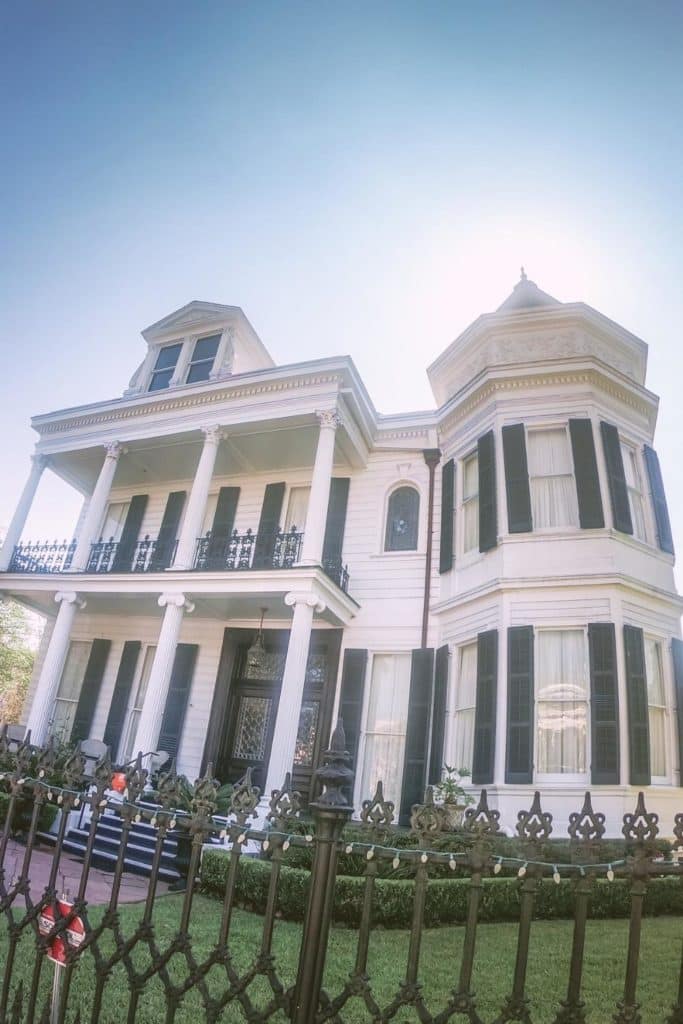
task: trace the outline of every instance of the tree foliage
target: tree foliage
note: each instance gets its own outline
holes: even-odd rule
[[[20,605],[13,601],[2,601],[0,605],[0,722],[16,722],[20,718],[33,668],[35,653],[31,645],[35,630],[28,615]]]

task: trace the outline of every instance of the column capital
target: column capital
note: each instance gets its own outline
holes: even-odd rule
[[[48,458],[44,454],[35,452],[30,456],[31,460],[32,468],[37,471],[41,471],[48,465]]]
[[[284,598],[285,604],[290,607],[294,607],[298,604],[305,604],[313,609],[319,614],[325,611],[327,606],[316,594],[309,592],[297,592],[293,591],[286,594]]]
[[[320,428],[331,429],[336,430],[341,424],[341,418],[337,409],[323,410],[316,410],[316,416],[318,419],[320,424]]]
[[[57,591],[54,596],[55,602],[60,603],[64,602],[68,604],[74,604],[81,610],[85,608],[87,602],[79,597],[77,593],[72,591]]]
[[[125,450],[120,441],[111,441],[104,444],[103,446],[105,450],[105,458],[116,459],[116,461]]]
[[[221,426],[216,424],[201,426],[200,429],[204,434],[206,443],[219,444],[226,436],[226,430]]]
[[[158,599],[158,605],[163,608],[169,605],[184,609],[188,614],[194,611],[195,605],[182,593],[162,593]]]

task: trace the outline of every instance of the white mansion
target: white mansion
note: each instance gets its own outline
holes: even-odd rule
[[[165,750],[191,779],[211,763],[221,781],[234,781],[251,765],[257,785],[270,792],[293,766],[295,786],[307,797],[334,718],[342,717],[356,772],[354,807],[371,794],[379,777],[404,817],[446,764],[469,769],[509,823],[537,787],[560,825],[590,787],[613,832],[640,788],[648,786],[647,805],[669,822],[680,805],[683,728],[683,659],[670,523],[653,439],[658,399],[645,388],[646,344],[590,306],[556,301],[523,277],[496,312],[479,316],[428,369],[436,410],[383,416],[376,410],[349,356],[277,366],[238,307],[193,301],[142,332],[148,350],[123,397],[37,416],[32,421],[39,438],[30,475],[7,535],[0,562],[0,590],[48,617],[25,712],[32,739],[102,739],[120,763],[142,752]],[[22,530],[45,465],[85,496],[72,543],[22,543]]]

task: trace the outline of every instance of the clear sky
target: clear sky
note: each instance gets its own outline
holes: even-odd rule
[[[585,301],[645,339],[650,347],[648,386],[662,398],[657,436],[678,549],[683,562],[683,475],[680,470],[683,417],[683,171],[683,5],[677,2],[526,3],[346,2],[61,3],[11,0],[1,6],[0,335],[3,350],[0,527],[8,522],[30,464],[30,414],[120,395],[144,352],[140,329],[193,298],[241,305],[278,363],[337,354],[352,354],[379,410],[387,412],[433,406],[424,368],[474,317],[499,305],[517,281],[521,262],[540,287],[564,301]],[[79,502],[47,473],[26,533],[43,539],[71,532]]]

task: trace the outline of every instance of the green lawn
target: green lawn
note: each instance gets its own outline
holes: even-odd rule
[[[639,989],[643,1024],[662,1024],[676,996],[683,923],[680,918],[651,918],[644,920],[641,951],[641,983]],[[628,925],[626,921],[591,921],[588,927],[584,980],[590,1021],[601,1024],[609,1023],[622,990]],[[533,925],[528,986],[534,1024],[550,1023],[566,988],[572,922],[554,921]],[[480,1014],[485,1021],[493,1021],[510,986],[516,950],[516,926],[512,924],[489,924],[480,926],[474,984]],[[433,1014],[444,1007],[458,974],[463,928],[450,927],[424,931],[420,972],[427,1006]],[[391,1001],[404,972],[408,938],[406,932],[378,931],[373,934],[369,970],[376,999],[383,1006]],[[330,940],[325,987],[333,997],[343,985],[354,963],[356,934],[349,930],[335,929]],[[254,958],[260,939],[260,917],[241,911],[234,912],[230,943],[238,970],[244,969]],[[198,960],[212,949],[218,926],[219,904],[198,895],[194,901],[192,947]],[[274,950],[278,973],[286,986],[293,981],[300,936],[300,925],[280,921],[275,928]],[[118,1024],[126,1019],[128,985],[124,970],[116,968],[107,984],[105,1003],[99,1024]],[[88,1020],[94,980],[91,956],[75,969],[69,1006],[80,1009],[83,1023]],[[181,905],[181,896],[160,897],[155,910],[155,934],[162,949],[173,936]],[[165,1003],[160,983],[151,981],[139,1005],[138,1022],[157,1024],[165,1019]],[[175,1018],[181,1024],[200,1024],[203,1018],[201,1002],[191,991]],[[33,961],[32,940],[27,938],[20,948],[20,962],[13,973],[28,980]],[[345,1024],[371,1020],[363,1004],[349,1002],[342,1013]],[[138,924],[142,907],[133,905],[121,908],[121,926],[126,935]],[[257,979],[248,990],[255,1004],[262,1005],[270,993],[262,979]],[[222,1018],[226,1023],[244,1020],[239,1007],[229,1007]],[[219,991],[224,977],[216,968],[207,978],[210,989]],[[186,975],[185,962],[178,957],[170,972],[178,980]],[[4,927],[0,922],[0,980],[6,945]],[[414,1011],[404,1010],[393,1019],[401,1021],[417,1021]],[[134,957],[140,967],[150,958],[141,948]],[[43,970],[43,985],[51,979],[52,965]]]

